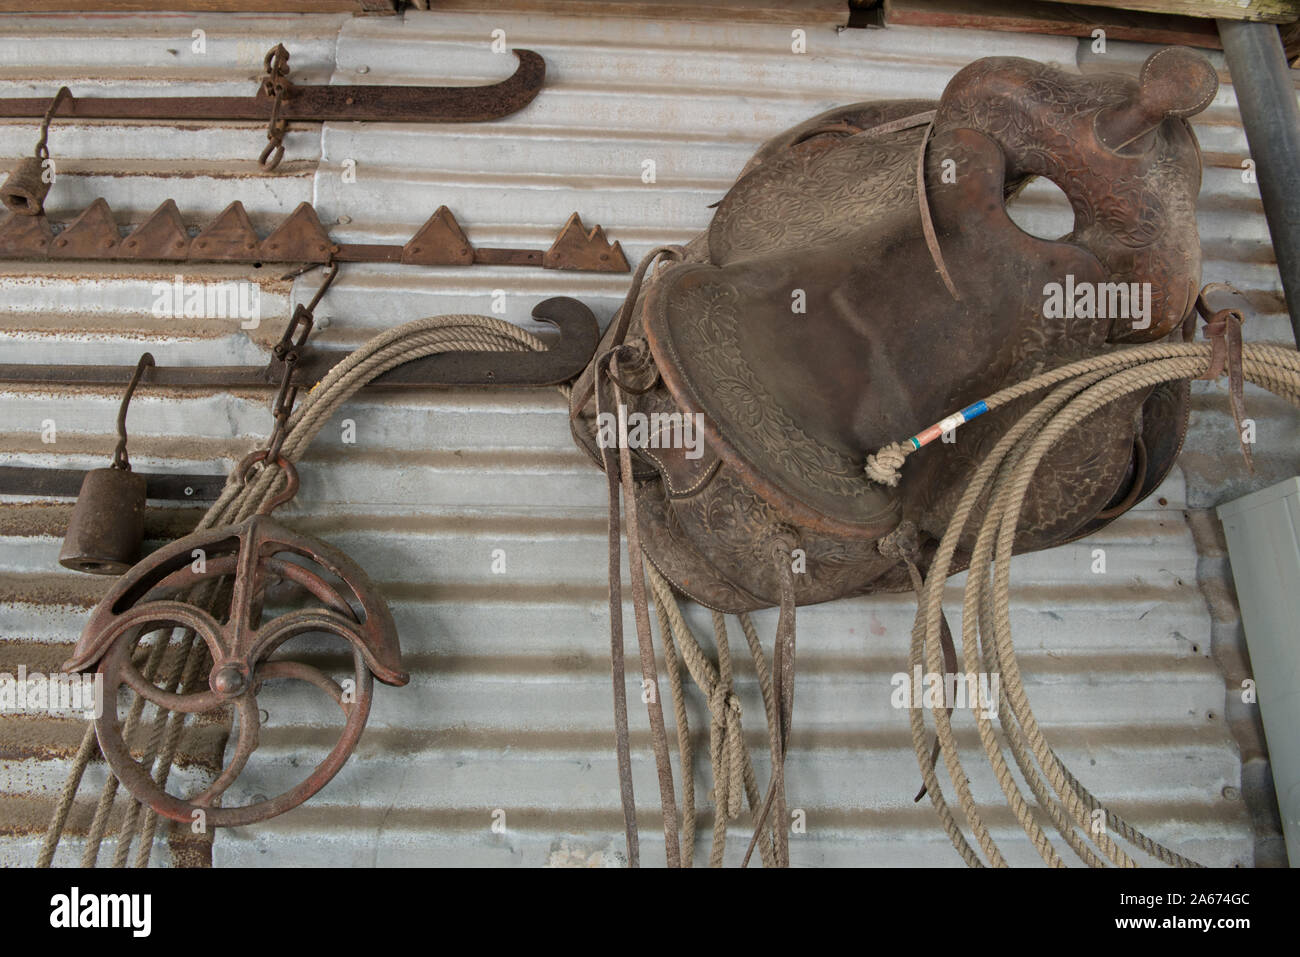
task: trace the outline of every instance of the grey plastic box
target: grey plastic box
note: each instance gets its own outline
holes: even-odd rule
[[[1264,726],[1289,859],[1293,866],[1300,863],[1300,477],[1293,478],[1218,507],[1217,512],[1223,525]]]

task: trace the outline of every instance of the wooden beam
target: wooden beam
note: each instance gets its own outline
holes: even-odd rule
[[[1282,38],[1286,57],[1288,62],[1293,68],[1300,67],[1300,22],[1282,28]]]
[[[787,24],[794,26],[845,25],[849,17],[848,3],[844,0],[694,0],[549,0],[428,0],[428,9],[435,12],[531,13],[563,16],[665,19],[717,22]]]
[[[382,15],[395,14],[400,0],[95,0],[90,4],[73,0],[0,0],[0,12],[29,13],[56,13],[73,12],[82,14],[140,12],[228,12],[251,13],[315,13],[348,12]]]
[[[885,11],[886,24],[976,29],[1067,36],[1090,37],[1095,29],[1104,29],[1109,39],[1221,49],[1217,29],[1213,20],[1153,14],[1103,7],[1056,3],[1049,0],[1001,0],[993,4],[981,0],[886,0]]]
[[[1086,6],[1104,6],[1151,13],[1184,16],[1196,18],[1259,21],[1282,23],[1291,23],[1300,19],[1300,0],[1046,0],[1046,2],[1080,4]]]

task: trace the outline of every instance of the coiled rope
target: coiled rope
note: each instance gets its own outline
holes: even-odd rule
[[[1035,470],[1051,449],[1092,413],[1121,397],[1167,382],[1218,375],[1216,342],[1134,346],[1066,365],[1005,389],[904,442],[891,443],[866,460],[869,479],[894,487],[905,459],[924,444],[930,431],[955,429],[971,417],[1049,388],[1053,390],[1009,429],[975,471],[945,531],[926,577],[912,634],[909,668],[924,664],[929,673],[943,672],[939,644],[943,591],[958,546],[978,502],[987,501],[970,560],[962,608],[961,648],[968,675],[982,670],[1001,676],[997,717],[1012,755],[1039,807],[1077,856],[1090,865],[1138,866],[1111,838],[1111,833],[1167,865],[1186,867],[1200,866],[1154,840],[1105,807],[1069,772],[1046,740],[1030,708],[1012,641],[1009,610],[1010,560],[1024,502]],[[1065,866],[1013,777],[987,714],[975,707],[974,714],[982,746],[1014,815],[1040,856],[1049,866]],[[1240,376],[1300,407],[1300,352],[1275,344],[1241,344]],[[1005,866],[1005,861],[974,803],[945,708],[937,705],[932,711],[946,770],[955,787],[961,813],[990,865]],[[955,849],[970,866],[984,866],[943,796],[929,756],[922,707],[909,710],[913,743],[928,794]]]
[[[343,403],[376,377],[411,360],[438,353],[466,351],[517,352],[545,350],[546,344],[534,335],[503,320],[486,316],[457,314],[419,319],[375,336],[337,365],[315,386],[291,416],[281,454],[292,463],[298,461],[316,435]],[[198,522],[196,532],[242,521],[251,516],[286,485],[285,473],[275,466],[264,467],[245,485],[232,474],[218,499]],[[171,640],[157,640],[150,649],[141,671],[148,682],[160,678],[164,690],[174,692],[195,687],[206,673],[207,647],[192,631],[181,631],[180,651],[165,669],[163,665]],[[88,727],[59,796],[37,860],[37,867],[50,867],[87,768],[99,750],[93,721]],[[114,866],[126,866],[132,842],[140,838],[133,866],[146,867],[151,856],[157,825],[157,813],[128,796],[128,806],[118,832]],[[147,764],[156,760],[155,781],[163,788],[170,773],[186,715],[159,709],[150,729],[142,760]],[[110,768],[98,802],[81,861],[83,867],[95,867],[120,787]],[[128,741],[143,715],[144,698],[136,696],[125,723],[123,738]],[[220,597],[212,588],[198,588],[190,598],[199,604],[212,604]]]

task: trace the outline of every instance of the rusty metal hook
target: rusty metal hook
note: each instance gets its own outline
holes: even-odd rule
[[[253,466],[273,458],[275,463],[284,473],[287,480],[285,488],[277,495],[259,506],[256,514],[268,515],[281,505],[291,500],[296,494],[300,485],[298,473],[293,463],[277,451],[269,448],[255,451],[244,458],[236,468],[234,474],[238,485],[247,485],[248,474]]]
[[[288,62],[290,55],[286,47],[282,43],[278,43],[265,54],[263,66],[265,72],[269,78],[287,76],[289,72]]]
[[[49,157],[47,142],[49,129],[52,119],[63,99],[71,97],[69,88],[62,86],[55,94],[48,109],[44,115],[40,129],[40,133],[35,152],[36,157],[43,160]]]
[[[112,468],[124,471],[131,471],[127,449],[127,437],[126,420],[129,405],[135,390],[143,376],[145,369],[155,365],[154,357],[147,352],[141,355],[133,375],[121,400],[117,418],[117,427],[118,441],[111,464]]]

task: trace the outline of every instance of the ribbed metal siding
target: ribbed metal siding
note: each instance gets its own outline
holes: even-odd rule
[[[274,178],[256,171],[261,129],[57,123],[50,141],[62,175],[52,198],[56,218],[103,194],[123,222],[174,196],[186,217],[210,218],[232,199],[243,199],[262,230],[301,199],[313,201],[332,234],[345,241],[402,242],[440,203],[452,207],[476,245],[546,245],[570,211],[604,225],[634,261],[653,245],[691,238],[759,141],[830,106],[866,98],[937,96],[952,73],[978,55],[1007,54],[1096,69],[1073,39],[906,29],[843,32],[810,25],[807,55],[790,53],[790,28],[434,13],[396,19],[209,17],[205,57],[188,54],[191,18],[86,17],[0,20],[0,89],[52,93],[57,84],[141,93],[167,76],[167,93],[244,93],[273,42],[287,42],[295,74],[341,82],[482,83],[508,74],[514,61],[488,52],[491,30],[547,57],[547,88],[527,110],[494,125],[331,125],[291,133],[286,164]],[[356,446],[328,426],[302,466],[303,491],[285,517],[349,551],[390,597],[413,681],[406,689],[379,688],[370,726],[352,763],[311,803],[271,823],[217,834],[216,864],[617,863],[622,842],[609,710],[603,574],[603,481],[572,448],[559,395],[538,391],[359,398],[340,415],[356,421]],[[1178,849],[1211,864],[1252,864],[1255,849],[1237,745],[1225,719],[1225,678],[1216,658],[1195,540],[1184,509],[1217,500],[1222,476],[1238,474],[1229,422],[1211,385],[1202,389],[1188,449],[1194,466],[1101,536],[1016,563],[1014,619],[1031,699],[1056,748],[1089,788]],[[918,777],[904,714],[889,707],[890,675],[905,668],[912,602],[903,595],[800,609],[800,684],[789,774],[791,805],[807,811],[808,831],[793,841],[795,863],[959,864],[928,805],[911,803]],[[221,321],[153,320],[149,287],[173,268],[0,265],[0,341],[8,361],[133,361],[144,346],[165,363],[257,362],[314,276],[294,291],[248,268],[201,267],[193,275],[265,280],[263,327],[250,336]],[[505,290],[508,319],[526,324],[532,304],[549,294],[581,297],[606,321],[626,289],[626,277],[525,270],[348,266],[323,304],[321,342],[356,344],[378,329],[437,312],[489,312],[493,291]],[[65,505],[45,509],[13,499],[0,504],[0,625],[7,660],[59,660],[104,583],[56,569]],[[1207,279],[1230,278],[1272,311],[1252,324],[1255,335],[1285,333],[1258,195],[1239,181],[1245,146],[1228,86],[1196,125],[1207,153],[1201,212]],[[266,434],[265,395],[162,396],[144,391],[132,406],[133,460],[145,469],[223,469]],[[98,466],[110,452],[115,395],[12,389],[0,394],[4,463]],[[30,863],[78,728],[43,721],[14,733],[6,720],[0,777],[0,863]],[[306,695],[279,706],[232,800],[279,791],[319,756],[328,714]],[[1034,863],[960,714],[974,790],[1012,862]],[[1295,419],[1252,395],[1266,469],[1293,467]],[[632,708],[636,777],[645,843],[656,845],[654,779],[643,710]],[[750,671],[737,678],[761,781],[768,775],[759,702]],[[1046,230],[1054,215],[1051,190],[1035,186],[1020,204],[1019,222]],[[32,125],[0,122],[0,155],[23,155],[31,148]],[[38,439],[43,418],[61,423],[56,455]],[[1147,51],[1111,44],[1114,60],[1136,64]],[[1108,574],[1090,574],[1092,548],[1107,549]],[[495,548],[506,550],[506,574],[490,573]],[[655,160],[657,183],[642,183],[642,160]],[[774,616],[755,616],[769,648]],[[693,728],[706,728],[701,701],[692,700]],[[494,809],[505,811],[506,833],[492,831]],[[341,178],[348,159],[356,162],[356,183]]]

